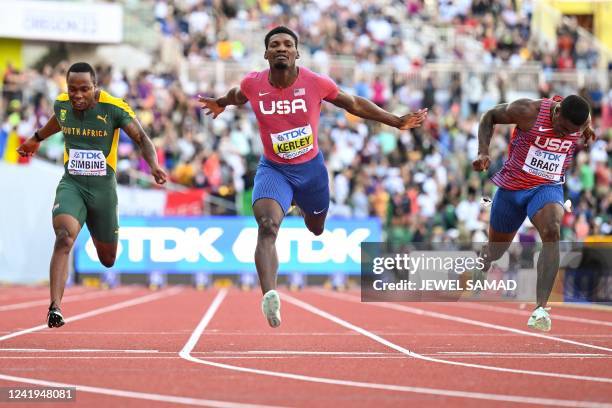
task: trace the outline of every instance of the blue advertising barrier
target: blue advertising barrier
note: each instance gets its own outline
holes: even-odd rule
[[[194,273],[198,272],[221,273],[255,273],[254,254],[257,237],[257,224],[252,217],[211,217],[122,217],[119,235],[119,244],[116,262],[112,268],[122,273],[147,273],[153,271],[169,273]],[[360,274],[360,243],[366,241],[381,241],[381,222],[375,218],[352,220],[329,219],[325,231],[321,236],[315,236],[305,228],[303,218],[289,217],[284,220],[278,236],[276,245],[279,259],[279,273],[289,273],[328,274],[336,272],[354,275]],[[85,226],[79,235],[75,249],[75,267],[78,272],[101,272],[107,269],[99,261],[89,231]]]

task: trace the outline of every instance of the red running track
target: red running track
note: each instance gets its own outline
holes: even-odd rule
[[[153,292],[135,286],[103,291],[80,288],[67,289],[63,311],[69,321],[62,329],[44,329],[46,293],[42,290],[3,287],[0,293],[0,387],[77,386],[77,402],[49,404],[43,406],[123,407],[192,406],[234,407],[254,406],[332,407],[462,406],[561,406],[612,407],[612,311],[559,307],[553,308],[553,332],[543,334],[527,331],[526,322],[529,311],[518,304],[361,303],[356,292],[340,293],[317,289],[282,293],[283,324],[276,330],[268,327],[259,308],[260,295],[258,291],[218,290],[197,291],[190,288],[176,287]],[[22,403],[18,406],[41,407],[40,403]]]

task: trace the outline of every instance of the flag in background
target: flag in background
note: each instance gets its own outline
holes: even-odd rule
[[[18,146],[19,148],[20,140],[15,130],[13,130],[7,135],[5,146],[4,144],[3,160],[7,162],[16,164],[19,160],[19,156],[17,152]]]
[[[0,158],[3,158],[4,153],[5,149],[5,146],[7,142],[8,136],[8,132],[5,130],[0,128]]]

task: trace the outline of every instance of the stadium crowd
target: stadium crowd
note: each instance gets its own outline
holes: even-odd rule
[[[253,53],[243,42],[233,40],[231,28],[256,26],[264,29],[283,23],[300,33],[300,51],[308,54],[314,69],[329,73],[344,90],[370,99],[389,110],[398,113],[426,106],[431,110],[423,128],[404,132],[364,121],[324,104],[320,125],[319,144],[328,164],[332,193],[331,217],[379,217],[386,229],[388,239],[398,245],[427,240],[436,242],[461,239],[485,241],[489,210],[480,205],[480,198],[494,194],[494,187],[487,178],[502,166],[511,128],[498,126],[491,147],[492,165],[487,175],[471,171],[471,161],[476,157],[478,115],[496,103],[506,102],[511,86],[502,75],[485,77],[470,73],[465,82],[458,75],[451,78],[448,88],[438,85],[435,77],[423,74],[423,88],[417,88],[406,77],[422,70],[428,62],[477,60],[493,66],[515,66],[536,61],[544,71],[594,68],[599,62],[599,54],[576,34],[575,20],[561,25],[554,52],[536,47],[530,40],[531,1],[524,1],[518,11],[511,1],[470,0],[458,1],[440,0],[436,14],[426,9],[421,1],[284,1],[248,0],[242,8],[231,2],[187,0],[172,2],[157,0],[153,8],[160,33],[178,43],[187,62],[194,64],[209,60],[252,62]],[[172,182],[186,187],[207,189],[211,194],[236,202],[241,213],[249,213],[254,174],[262,149],[253,114],[248,106],[227,110],[215,120],[204,118],[194,95],[186,92],[177,72],[160,72],[155,66],[132,77],[107,65],[97,65],[99,86],[129,103],[156,145],[160,162],[170,172]],[[597,141],[588,150],[580,149],[565,182],[566,196],[573,202],[573,212],[564,216],[561,239],[580,240],[591,234],[612,234],[610,152],[612,148],[612,132],[609,128],[612,94],[596,87],[581,89],[556,88],[554,84],[542,83],[535,91],[541,98],[558,93],[580,93],[592,102]],[[65,89],[65,74],[69,64],[66,60],[57,65],[19,71],[10,65],[3,74],[1,150],[12,133],[21,138],[29,136],[50,117],[54,98]],[[449,24],[481,45],[475,48],[406,41],[402,31],[407,20],[417,25],[426,21]],[[119,146],[118,182],[148,186],[147,180],[136,177],[130,169],[148,170],[128,137],[122,134]],[[60,133],[42,144],[41,155],[60,164],[63,156],[63,138]],[[334,75],[331,59],[344,55],[354,57],[355,76]],[[392,75],[378,75],[381,63],[393,67]],[[214,85],[198,91],[212,96]],[[535,230],[527,226],[522,233],[535,236]]]

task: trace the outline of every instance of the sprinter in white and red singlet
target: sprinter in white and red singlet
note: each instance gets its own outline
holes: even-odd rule
[[[292,30],[281,26],[271,30],[265,37],[265,58],[269,64],[269,69],[248,74],[241,82],[240,87],[233,88],[225,96],[218,98],[199,97],[206,114],[215,118],[229,105],[242,105],[249,101],[257,119],[264,151],[256,173],[252,203],[259,230],[255,256],[255,263],[263,293],[262,306],[263,313],[272,327],[280,326],[280,299],[276,290],[278,260],[275,243],[279,227],[292,202],[296,203],[302,211],[307,228],[316,235],[322,234],[329,205],[329,193],[328,176],[317,140],[318,125],[322,101],[327,101],[361,118],[377,121],[402,130],[420,126],[426,118],[427,110],[423,109],[400,117],[388,112],[366,99],[343,92],[331,79],[295,65],[299,57],[297,36]]]
[[[485,113],[481,119],[479,129],[479,156],[473,163],[473,168],[478,171],[485,171],[490,166],[489,147],[495,124],[516,124],[510,143],[508,157],[503,166],[491,179],[499,188],[494,197],[490,215],[489,242],[481,254],[485,259],[485,272],[492,261],[499,259],[508,248],[519,228],[527,216],[537,229],[544,244],[537,267],[538,275],[536,295],[537,305],[528,322],[529,328],[550,331],[551,321],[546,306],[559,266],[559,253],[560,225],[564,210],[562,185],[565,179],[565,172],[572,162],[577,143],[583,136],[586,144],[595,137],[590,125],[590,108],[586,100],[576,94],[563,98],[559,97],[537,100],[522,99],[511,103],[499,105]]]

